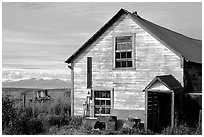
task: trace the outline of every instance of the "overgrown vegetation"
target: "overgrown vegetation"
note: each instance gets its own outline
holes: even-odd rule
[[[25,135],[34,134],[46,134],[50,127],[55,126],[60,127],[64,125],[69,125],[69,123],[73,122],[73,121],[69,114],[70,114],[70,103],[63,100],[67,100],[66,96],[62,95],[57,98],[46,103],[42,103],[36,102],[27,103],[25,107],[17,105],[13,98],[9,96],[3,96],[2,101],[2,129],[3,127],[2,133],[5,134],[27,134]]]
[[[119,130],[105,130],[89,129],[85,128],[82,126],[75,126],[67,125],[69,126],[64,126],[59,128],[55,126],[50,128],[50,129],[47,134],[54,135],[156,135],[159,133],[154,133],[148,130],[147,131],[143,129],[135,128],[130,129],[128,128],[122,128]],[[195,128],[189,128],[188,126],[184,125],[180,125],[172,129],[169,127],[163,130],[161,134],[168,135],[202,135],[202,130],[200,127],[199,129]],[[182,128],[185,127],[184,129]]]
[[[69,102],[62,101],[68,99],[63,96],[59,96],[54,100],[47,103],[34,103],[34,102],[27,104],[25,108],[17,106],[14,101],[11,97],[5,96],[2,99],[2,133],[8,135],[10,134],[15,135],[32,135],[39,134],[62,135],[125,135],[123,134],[130,135],[150,135],[155,134],[152,132],[147,130],[147,131],[142,128],[131,128],[133,129],[126,128],[122,128],[119,130],[108,130],[88,129],[83,127],[82,122],[82,117],[70,117],[70,106]],[[161,132],[161,134],[170,135],[202,135],[202,127],[196,128],[190,128],[185,124],[181,124],[172,128],[168,127]]]
[[[200,127],[198,126],[193,128],[188,126],[186,123],[182,123],[182,124],[176,126],[172,128],[171,127],[167,127],[167,128],[163,130],[161,134],[168,135],[202,135],[202,127]]]

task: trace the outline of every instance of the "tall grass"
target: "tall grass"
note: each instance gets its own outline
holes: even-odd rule
[[[26,107],[20,106],[15,104],[15,100],[12,98],[7,96],[3,96],[2,101],[2,132],[4,134],[44,134],[48,130],[50,126],[55,126],[59,127],[63,125],[67,125],[71,122],[73,118],[70,117],[70,101],[68,97],[64,96],[64,94],[59,94],[58,96],[51,100],[45,103],[33,102],[26,103]]]
[[[61,94],[54,99],[46,103],[42,103],[34,102],[26,104],[26,108],[20,107],[16,107],[15,102],[12,98],[5,96],[2,99],[2,133],[5,134],[13,134],[11,135],[17,134],[26,135],[43,134],[47,134],[64,135],[62,134],[71,135],[101,135],[99,134],[106,135],[150,135],[154,134],[153,132],[146,130],[142,128],[132,128],[134,129],[123,128],[117,131],[103,130],[99,130],[85,129],[82,125],[82,117],[70,117],[70,104],[67,97]],[[185,124],[176,125],[174,128],[168,127],[163,130],[160,134],[169,135],[202,135],[202,127],[192,128]]]
[[[202,127],[197,126],[192,128],[193,127],[189,127],[186,123],[182,123],[182,124],[177,125],[172,128],[170,127],[165,128],[161,133],[161,134],[166,135],[202,135]]]
[[[55,95],[55,96],[51,98],[52,99],[43,103],[37,102],[30,102],[26,104],[26,109],[28,109],[32,110],[34,116],[37,116],[42,113],[49,114],[53,114],[60,115],[62,113],[69,115],[70,113],[70,109],[71,107],[70,102],[70,98],[66,96],[66,92],[63,92],[63,93]]]

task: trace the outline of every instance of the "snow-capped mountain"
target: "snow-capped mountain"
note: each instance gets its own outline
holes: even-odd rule
[[[69,88],[70,86],[70,80],[55,79],[51,79],[50,77],[50,79],[36,78],[30,78],[31,79],[14,80],[16,81],[12,80],[4,80],[2,83],[2,87],[8,87],[25,88]]]

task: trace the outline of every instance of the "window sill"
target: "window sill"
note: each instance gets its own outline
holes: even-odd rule
[[[110,114],[95,114],[95,116],[110,116]]]
[[[136,68],[134,67],[130,67],[128,68],[114,68],[111,70],[122,70],[120,71],[127,70],[136,70]]]

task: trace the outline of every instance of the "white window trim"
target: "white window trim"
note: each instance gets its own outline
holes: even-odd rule
[[[93,90],[92,88],[92,94],[93,98],[92,96],[93,100],[92,98],[93,107],[93,111],[92,109],[94,116],[110,116],[110,114],[95,114],[95,99],[98,100],[102,99],[103,100],[110,100],[111,101],[110,108],[111,109],[115,108],[114,107],[114,89],[102,89],[96,88],[98,89],[94,88]],[[110,91],[110,98],[95,98],[95,94],[94,96],[95,92],[96,91]]]
[[[113,69],[116,70],[134,70],[136,69],[135,58],[135,45],[136,41],[135,43],[136,38],[136,34],[134,33],[117,33],[115,34],[116,33],[112,34],[113,38],[113,62],[112,60],[113,65]],[[132,41],[133,39],[132,44],[132,67],[124,67],[116,68],[116,49],[115,51],[116,47],[115,42],[116,37],[122,37],[124,36],[132,36]]]

